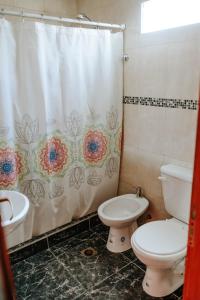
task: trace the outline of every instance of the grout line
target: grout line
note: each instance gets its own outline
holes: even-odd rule
[[[123,257],[124,257],[129,260],[129,261],[133,263],[134,262],[138,259],[137,258],[136,256],[133,260],[127,256],[123,253],[121,253]]]
[[[134,260],[132,260],[121,252],[120,255],[124,258],[126,258],[129,262],[120,268],[115,272],[111,274],[102,280],[95,284],[94,285],[94,286],[88,289],[82,284],[76,276],[75,274],[71,273],[70,267],[65,264],[60,258],[60,255],[56,255],[51,249],[51,247],[49,247],[48,238],[47,236],[48,251],[53,255],[52,259],[48,260],[48,263],[54,261],[54,260],[64,268],[69,274],[79,285],[82,288],[83,292],[75,297],[75,299],[79,298],[82,296],[87,295],[90,297],[93,290],[95,288],[102,284],[104,282],[111,277],[114,276],[119,273],[125,268],[130,265],[137,266],[135,267],[139,269],[144,273],[145,271],[139,266],[138,266],[136,262],[137,259],[136,256]],[[102,237],[100,233],[99,233],[94,230],[88,230],[95,233],[96,233],[101,240],[105,241]],[[40,265],[36,266],[35,265],[31,271],[31,273],[37,270],[37,267],[38,269]],[[18,275],[14,278],[20,277],[18,276],[23,276],[27,273],[30,272],[30,270],[28,270],[28,271]],[[177,298],[177,300],[181,300],[181,296],[180,298],[175,294],[171,294]],[[134,279],[137,280],[141,280],[138,278]],[[121,280],[120,278],[117,282]],[[80,242],[83,243],[84,243],[84,241]],[[73,247],[74,246],[70,247],[73,248]]]
[[[17,278],[26,274],[30,272],[30,270],[28,270],[24,272],[21,274],[16,275],[18,276],[13,276],[15,277],[13,278]],[[31,272],[35,271],[36,269],[40,267],[40,264],[39,264],[35,266],[31,269]],[[49,263],[53,261],[55,259],[53,258],[51,259],[49,259],[48,262]],[[19,263],[23,263],[22,262],[22,261],[19,261],[18,263],[14,264],[14,266]],[[28,258],[24,260],[23,259],[23,262],[27,260]],[[31,256],[32,257],[35,255]],[[14,275],[14,271],[13,274]],[[48,264],[47,265],[48,267]]]
[[[49,237],[47,235],[47,249],[51,248],[49,246]]]
[[[39,242],[47,239],[47,236],[46,235],[42,237],[32,241],[30,239],[30,243],[29,241],[26,242],[28,243],[24,245],[12,251],[12,249],[10,252],[8,248],[9,254],[12,254],[22,250],[27,247],[31,246],[31,245],[39,243]]]
[[[107,277],[105,278],[101,281],[95,284],[94,287],[96,287],[102,283],[106,280],[115,275],[116,274],[117,274],[126,267],[130,265],[131,264],[133,263],[130,262],[128,263],[121,268],[115,273],[113,273]],[[89,290],[90,292],[93,290]]]
[[[100,238],[105,242],[107,242],[107,241],[100,233],[93,230],[92,231],[92,232],[97,234],[99,237]]]
[[[174,293],[171,294],[177,298],[177,300],[181,300],[182,295],[181,297],[178,296]]]
[[[91,219],[89,219],[89,230],[91,230]]]
[[[101,239],[102,239],[106,242],[107,242],[107,238],[103,238],[105,237],[102,235],[103,234],[96,231],[94,230],[96,229],[92,229],[94,228],[100,224],[97,225],[92,228],[91,229],[91,231],[95,233],[101,237]]]
[[[147,272],[144,270],[134,262],[138,259],[136,257],[136,259],[133,263],[136,267],[143,271],[143,273]]]
[[[81,284],[81,285],[86,291],[87,293],[87,291],[90,292],[93,290],[91,289],[87,290],[78,279],[78,278],[73,275],[75,274],[71,274],[69,267],[66,266],[60,259],[61,254],[57,256],[56,257],[55,253],[52,252],[50,248],[50,251],[58,261],[59,262],[63,265],[63,266],[70,274],[74,279],[76,279],[77,282]],[[96,287],[97,286],[112,276],[118,273],[126,267],[131,264],[132,264],[132,261],[130,261],[126,264],[115,273],[113,273],[107,277],[105,278],[101,281],[93,285],[95,286],[92,287]],[[98,238],[100,238],[104,241],[101,237]],[[84,244],[84,241],[83,242]]]
[[[58,263],[62,265],[65,270],[67,270],[67,271],[74,280],[83,288],[84,292],[84,293],[81,294],[76,297],[82,296],[81,295],[86,293],[87,291],[87,290],[82,284],[71,272],[69,268],[69,267],[66,266],[63,261],[60,260],[59,256],[57,256],[50,250],[51,252],[54,256],[58,262]]]
[[[134,262],[138,259],[137,258],[136,256],[133,260],[127,256],[122,252],[121,255],[125,258],[129,260],[129,261],[133,263]],[[100,233],[95,231],[95,230],[91,230],[94,232],[103,240],[106,242],[107,242],[107,238],[106,240],[103,235]]]
[[[38,236],[38,239],[36,236],[35,240],[28,240],[23,243],[26,243],[22,246],[12,250],[12,247],[9,251],[9,254],[11,254],[21,250],[31,245],[48,238],[49,237],[57,234],[58,233],[76,226],[84,222],[84,221],[88,221],[89,225],[90,224],[90,220],[91,218],[96,216],[97,214],[96,212],[84,217],[82,218],[84,219],[80,219],[76,221],[73,221],[70,223],[63,225],[61,229],[57,228],[51,232],[44,233],[42,237]]]
[[[71,228],[76,226],[86,221],[88,221],[89,224],[90,222],[91,217],[96,216],[96,214],[94,214],[94,215],[86,217],[82,220],[78,220],[77,222],[74,222],[67,224],[60,229],[58,230],[55,229],[55,231],[48,234],[49,233],[44,234],[41,238],[39,237],[34,240],[30,240],[23,243],[25,243],[23,246],[19,247],[16,249],[12,250],[12,247],[11,250],[9,252],[9,254],[17,253],[19,251],[23,250],[23,249],[39,242],[47,239],[47,243],[48,247],[46,249],[50,248],[49,247],[49,237],[56,235],[56,234]],[[75,233],[74,237],[76,235]],[[88,230],[87,228],[86,230]],[[79,234],[78,232],[77,234]],[[43,250],[45,250],[44,248]]]

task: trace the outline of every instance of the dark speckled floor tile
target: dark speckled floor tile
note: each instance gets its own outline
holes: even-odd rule
[[[94,298],[92,298],[92,296],[86,292],[86,293],[80,295],[75,299],[78,300],[94,300]]]
[[[17,300],[69,300],[130,300],[179,300],[181,295],[181,288],[174,294],[164,298],[155,298],[151,297],[144,292],[142,288],[142,282],[144,275],[144,266],[135,256],[132,249],[122,254],[116,254],[109,252],[106,248],[106,240],[104,236],[106,231],[104,226],[100,224],[90,229],[65,240],[51,247],[47,250],[43,251],[16,264],[12,267],[14,273],[17,292]],[[91,247],[94,250],[93,255],[89,256],[84,255],[83,250]]]
[[[84,287],[88,289],[93,288],[97,284],[114,273],[118,272],[120,269],[130,262],[127,258],[120,254],[113,254],[108,251],[105,246],[105,241],[100,238],[96,233],[92,233],[88,239],[72,248],[71,249],[63,248],[63,253],[58,253],[57,251],[58,258],[66,267],[70,272]],[[96,253],[92,256],[87,257],[83,255],[81,251],[87,248],[93,248]]]
[[[136,260],[134,260],[134,263],[145,272],[146,270],[146,265],[144,265],[141,261],[136,258]]]
[[[101,224],[98,225],[90,229],[100,235],[104,240],[106,242],[107,242],[109,231],[109,227],[108,227],[101,223]],[[131,262],[135,261],[136,259],[136,257],[132,249],[131,247],[131,249],[127,250],[129,251],[123,252],[123,256],[124,255],[128,258],[129,258]],[[139,264],[143,265],[143,269],[145,269],[145,266],[141,263],[139,261]]]
[[[145,293],[142,289],[142,280],[144,275],[143,271],[137,268],[137,266],[131,263],[119,272],[113,275],[94,288],[88,295],[89,296],[96,300],[134,300],[159,300],[163,299],[170,300],[177,300],[176,296],[172,295],[166,298],[157,298],[151,297]]]
[[[48,247],[48,243],[46,238],[42,239],[44,240],[40,240],[35,243],[31,244],[26,247],[25,247],[19,251],[12,252],[10,255],[10,259],[12,264],[14,264],[24,260],[25,259],[34,255],[39,252],[47,249]],[[16,249],[18,248],[16,247],[15,247]]]
[[[54,259],[54,255],[48,250],[44,250],[31,257],[28,258],[16,264],[12,265],[12,269],[14,277],[24,274],[27,272],[32,272],[35,268],[39,266],[41,267],[46,266],[47,263]]]
[[[17,292],[17,299],[35,300],[39,299],[48,300],[72,299],[76,299],[79,295],[84,293],[84,289],[82,287],[69,273],[64,266],[55,259],[49,262],[46,266],[40,266],[32,271],[28,272],[24,275],[16,277],[15,281]]]
[[[48,237],[48,242],[50,247],[54,245],[72,237],[86,230],[89,230],[89,220],[84,220],[84,221],[76,225],[56,233],[53,235]]]
[[[102,300],[106,299],[107,300],[112,300],[131,299],[131,300],[135,299],[140,300],[138,296],[137,290],[135,288],[136,283],[138,279],[143,277],[143,272],[134,265],[135,264],[130,263],[129,265],[119,272],[111,276],[100,284],[95,287],[89,295],[93,298],[92,299]]]
[[[173,293],[179,297],[182,297],[183,291],[183,286],[181,287],[177,290]]]
[[[123,255],[124,255],[128,258],[129,258],[130,261],[133,262],[137,259],[132,249],[132,248],[128,250],[124,252],[123,251]]]
[[[104,245],[105,243],[105,241],[100,238],[99,238],[98,234],[95,233],[91,231],[85,231],[69,239],[66,239],[65,241],[51,247],[50,246],[50,250],[54,255],[58,256],[64,253],[70,249],[77,246],[83,243],[89,243],[91,239],[92,240],[93,240],[97,243],[97,247],[100,243],[100,245]]]
[[[97,233],[106,241],[107,241],[109,232],[109,227],[108,227],[101,223],[101,224],[95,226],[91,228],[92,231]]]
[[[91,217],[89,221],[90,227],[90,229],[95,226],[102,223],[98,216],[98,214],[94,215],[96,216]]]

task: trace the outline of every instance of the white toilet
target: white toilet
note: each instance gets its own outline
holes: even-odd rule
[[[187,248],[188,226],[189,220],[192,179],[192,170],[190,169],[172,165],[166,165],[161,167],[161,176],[158,178],[161,180],[165,206],[166,210],[173,218],[167,220],[157,221],[153,221],[142,226],[137,229],[132,236],[131,241],[132,248],[139,260],[145,264],[147,268],[143,283],[143,288],[146,293],[154,297],[161,297],[169,295],[183,284],[184,278],[185,259]]]
[[[135,194],[128,194],[113,198],[107,201],[100,205],[98,209],[98,213],[99,217],[104,224],[110,227],[110,229],[107,244],[107,248],[109,251],[117,253],[125,251],[131,248],[131,236],[137,227],[137,223],[136,221],[138,217],[142,215],[149,205],[148,200],[143,197],[139,197]]]

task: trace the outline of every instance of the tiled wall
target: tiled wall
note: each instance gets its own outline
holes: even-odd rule
[[[7,8],[12,8],[31,10],[29,11],[48,13],[48,14],[55,15],[71,17],[75,17],[77,10],[76,4],[76,0],[0,0],[0,8],[4,7]]]
[[[200,25],[193,25],[180,28],[142,35],[140,33],[140,0],[78,0],[78,11],[85,13],[91,18],[96,20],[114,23],[127,23],[127,29],[125,35],[125,50],[131,59],[125,64],[125,93],[124,106],[125,112],[124,141],[122,165],[120,183],[120,193],[127,193],[133,191],[133,186],[141,185],[151,202],[150,209],[151,216],[156,219],[162,218],[167,215],[164,208],[161,186],[158,178],[161,164],[174,162],[183,165],[192,166],[195,140],[196,120],[197,113],[196,102],[186,102],[185,107],[181,100],[198,100],[199,75],[200,69]],[[172,105],[152,105],[152,98],[158,104],[169,98]],[[142,99],[138,104],[137,99]]]
[[[160,182],[158,180],[160,166],[165,163],[177,162],[183,165],[192,166],[195,138],[196,120],[197,110],[184,108],[179,105],[170,107],[159,105],[147,105],[133,101],[139,99],[149,102],[153,97],[158,103],[158,99],[172,99],[172,103],[177,103],[176,99],[181,100],[196,100],[198,96],[198,90],[200,66],[200,25],[195,25],[143,35],[140,34],[140,8],[141,0],[13,0],[0,0],[0,7],[6,6],[63,16],[74,17],[78,12],[85,13],[94,20],[115,23],[127,23],[127,29],[125,35],[125,49],[130,58],[125,65],[125,96],[131,98],[125,98],[124,105],[125,112],[123,157],[120,184],[120,193],[133,192],[133,186],[141,185],[151,202],[150,211],[153,218],[163,218],[166,214],[164,208]]]

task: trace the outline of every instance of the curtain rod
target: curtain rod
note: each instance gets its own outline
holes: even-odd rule
[[[57,21],[65,23],[72,24],[82,25],[100,28],[104,28],[120,30],[124,31],[126,29],[126,25],[124,24],[113,24],[97,22],[89,21],[82,21],[75,19],[60,17],[53,16],[42,14],[31,13],[22,11],[19,11],[9,10],[2,8],[0,11],[0,15],[4,16],[5,15],[9,16],[13,16],[25,18],[31,18],[43,20],[53,21]]]

